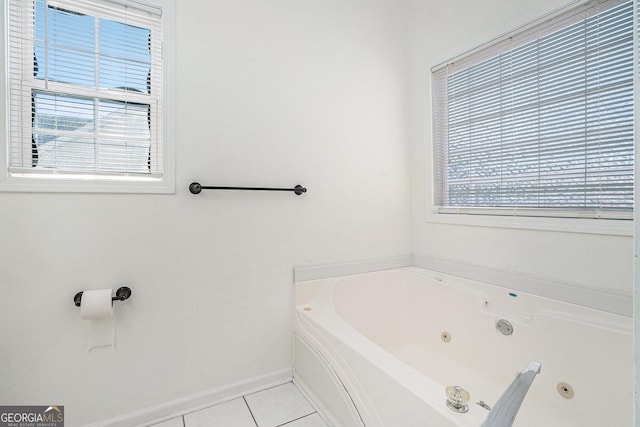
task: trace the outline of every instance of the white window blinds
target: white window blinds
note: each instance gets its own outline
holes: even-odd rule
[[[592,217],[630,218],[633,207],[633,2],[611,0],[596,3],[532,28],[489,47],[434,69],[432,76],[435,185],[435,203],[441,213],[476,213]]]
[[[139,176],[158,177],[162,175],[162,107],[161,10],[132,1],[104,0],[39,0],[31,1],[9,0],[9,172],[16,175],[79,174],[101,176]]]

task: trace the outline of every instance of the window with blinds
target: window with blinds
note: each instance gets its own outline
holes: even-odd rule
[[[162,34],[161,9],[146,4],[123,0],[9,0],[8,64],[9,92],[9,129],[8,166],[10,175],[40,177],[90,176],[96,179],[158,179],[163,175],[162,94],[162,59],[161,46]]]
[[[595,2],[515,34],[492,45],[432,69],[434,160],[434,201],[439,213],[453,213],[631,219],[633,206],[634,133],[633,100],[633,1]]]

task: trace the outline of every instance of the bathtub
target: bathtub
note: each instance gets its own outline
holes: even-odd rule
[[[476,403],[482,401],[491,408],[519,372],[534,360],[542,364],[542,371],[534,380],[515,420],[516,427],[598,427],[607,426],[624,427],[632,425],[633,384],[632,318],[622,316],[415,267],[397,269],[296,283],[296,301],[294,326],[294,380],[334,426],[385,426],[478,427],[487,418],[488,410]],[[469,412],[462,414],[446,408],[445,388],[456,384],[470,392]],[[502,335],[495,326],[502,319],[508,320],[514,329],[511,335]]]

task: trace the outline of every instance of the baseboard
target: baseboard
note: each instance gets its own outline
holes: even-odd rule
[[[328,427],[340,427],[340,425],[330,413],[330,412],[322,408],[317,402],[320,401],[313,392],[312,390],[305,382],[298,378],[294,377],[293,382],[310,404],[316,411],[316,412],[322,419]]]
[[[255,392],[292,381],[292,368],[286,368],[263,375],[258,376],[173,400],[157,405],[114,417],[106,420],[90,424],[89,427],[117,427],[148,426],[221,403]]]

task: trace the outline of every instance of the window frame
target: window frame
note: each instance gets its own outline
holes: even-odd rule
[[[162,70],[162,97],[161,101],[162,123],[158,129],[162,139],[156,142],[162,146],[162,165],[158,176],[143,174],[105,174],[86,172],[60,172],[48,170],[29,169],[24,173],[10,171],[9,154],[10,145],[8,120],[10,96],[9,87],[8,63],[0,69],[0,78],[3,82],[0,86],[0,97],[4,102],[0,103],[0,132],[5,137],[0,149],[0,192],[51,192],[126,193],[175,193],[175,184],[174,109],[173,104],[175,67],[173,57],[174,53],[175,15],[175,0],[154,0],[148,3],[127,0],[120,3],[134,3],[162,8],[161,26],[162,30],[161,50]],[[3,1],[0,37],[0,52],[6,59],[9,52],[9,24],[9,3]],[[47,92],[55,93],[57,88],[64,94],[75,94],[71,84],[50,81]],[[23,119],[22,124],[23,132],[31,136],[31,122]],[[127,99],[132,102],[138,102],[135,92],[127,91]],[[116,100],[119,95],[118,91],[112,91]],[[28,38],[34,43],[34,34]],[[97,16],[89,11],[88,15]],[[84,96],[92,89],[87,89]],[[109,90],[99,90],[103,93]]]
[[[426,144],[427,154],[426,165],[430,167],[425,177],[425,221],[431,223],[502,228],[625,236],[633,236],[633,211],[622,212],[620,215],[614,214],[606,218],[602,218],[592,212],[585,212],[575,209],[567,216],[564,210],[537,208],[520,209],[516,208],[482,207],[445,207],[435,204],[436,170],[436,151],[434,133],[435,125],[433,81],[434,71],[452,62],[463,60],[480,51],[499,51],[501,43],[509,43],[509,39],[522,34],[540,25],[558,26],[565,16],[583,12],[599,2],[592,0],[581,0],[561,7],[508,32],[448,59],[436,62],[437,65],[430,67],[425,82],[429,96],[426,100],[426,116],[430,122],[430,129]],[[638,61],[634,60],[634,101],[637,105],[638,91],[637,83]],[[634,32],[634,55],[637,56],[638,38]],[[634,22],[638,19],[637,4],[634,0]],[[637,129],[637,118],[634,117],[634,129]],[[634,142],[638,140],[637,130],[634,136]]]

